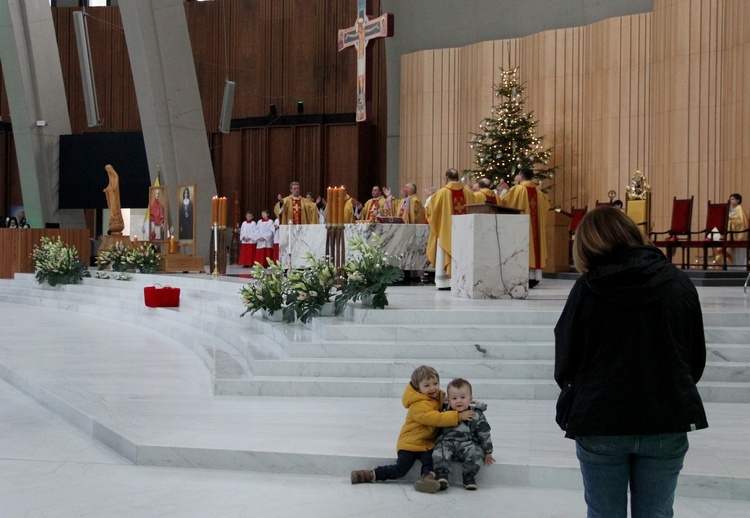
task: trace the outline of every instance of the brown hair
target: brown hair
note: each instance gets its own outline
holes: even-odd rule
[[[414,370],[411,376],[411,384],[414,389],[418,391],[419,389],[419,384],[423,381],[433,378],[435,378],[439,381],[440,378],[438,373],[433,367],[422,365]]]
[[[469,388],[470,394],[473,394],[471,383],[466,380],[462,378],[455,378],[447,385],[446,392],[447,392],[452,388],[460,389],[466,386]]]
[[[619,250],[627,247],[651,244],[632,219],[623,212],[611,206],[601,206],[586,214],[582,220],[576,231],[573,249],[573,257],[575,268],[582,274],[588,272],[593,264]]]

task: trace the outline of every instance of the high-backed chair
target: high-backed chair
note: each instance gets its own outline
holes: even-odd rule
[[[611,204],[612,203],[608,201],[604,202],[600,202],[597,198],[595,205],[595,208],[597,208],[601,206],[610,206]]]
[[[574,236],[581,221],[587,212],[587,205],[583,208],[577,208],[572,207],[570,212],[571,220],[568,233],[569,233],[569,261],[572,265],[572,248]]]
[[[675,250],[680,247],[683,251],[682,258],[682,267],[686,267],[686,262],[685,249],[681,247],[683,242],[688,240],[691,227],[693,200],[693,196],[687,199],[678,199],[674,197],[673,201],[672,218],[669,230],[658,232],[650,232],[649,236],[654,246],[667,249],[667,258],[671,261]]]
[[[725,251],[726,247],[725,243],[728,224],[729,208],[728,203],[712,203],[709,199],[708,203],[705,228],[701,230],[692,232],[688,232],[688,240],[680,243],[687,255],[686,263],[690,264],[690,249],[703,249],[703,269],[707,269],[708,265],[708,248],[722,249],[722,255],[726,257]],[[726,269],[726,260],[723,260],[723,269]]]

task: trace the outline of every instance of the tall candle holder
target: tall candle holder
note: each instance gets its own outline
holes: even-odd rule
[[[214,255],[214,269],[212,273],[214,277],[219,277],[218,256],[218,223],[214,222],[213,227],[213,233]]]

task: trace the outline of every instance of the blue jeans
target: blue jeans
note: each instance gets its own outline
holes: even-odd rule
[[[397,453],[397,461],[395,465],[379,466],[374,469],[376,481],[399,479],[406,475],[417,460],[421,461],[421,475],[429,474],[433,469],[432,450],[421,452],[414,452],[400,449]]]
[[[672,517],[675,488],[685,455],[689,447],[686,433],[632,436],[588,436],[576,438],[576,449],[584,482],[585,500],[588,507],[588,518],[625,518],[627,514],[627,491],[630,484],[631,502],[631,517],[638,518]]]

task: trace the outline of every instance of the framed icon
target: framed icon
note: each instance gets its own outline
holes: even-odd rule
[[[195,247],[195,243],[197,219],[195,212],[197,205],[197,184],[188,184],[186,185],[180,185],[178,191],[178,202],[177,209],[179,214],[178,218],[177,237],[180,247],[185,246]]]
[[[168,233],[169,227],[167,186],[151,186],[149,192],[148,223],[148,240],[153,243],[160,244],[168,242]]]

